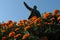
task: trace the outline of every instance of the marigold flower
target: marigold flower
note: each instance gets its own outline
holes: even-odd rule
[[[17,26],[19,27],[24,26],[24,24],[18,23]]]
[[[22,38],[22,39],[26,39],[26,38],[30,37],[30,34],[25,34]]]
[[[59,10],[55,10],[52,12],[57,13],[59,12]]]
[[[57,14],[57,18],[58,16],[59,18],[60,14]]]
[[[55,18],[50,18],[51,21],[55,20]]]
[[[1,30],[2,33],[6,33],[6,30]]]
[[[25,31],[31,28],[31,26],[27,26],[24,28],[24,32]]]
[[[12,20],[8,20],[7,22],[8,24],[12,23]]]
[[[52,22],[47,22],[48,25],[52,24]]]
[[[13,25],[16,25],[16,22],[13,22]]]
[[[7,40],[7,37],[2,37],[2,40]]]
[[[41,18],[38,18],[34,21],[37,22],[42,22]]]
[[[56,19],[59,21],[60,21],[60,16]]]
[[[9,37],[15,36],[15,32],[13,31],[9,33]]]
[[[32,16],[34,17],[30,18],[31,21],[34,21],[38,18],[36,16]]]
[[[17,23],[24,24],[25,24],[26,21],[27,23],[27,20],[21,20]]]
[[[60,10],[54,10],[52,16],[57,16],[59,11]]]
[[[52,24],[52,22],[45,22],[45,24],[49,24],[48,25]]]
[[[41,25],[42,24],[37,24],[37,27],[40,27]]]
[[[16,28],[15,31],[19,31],[20,29],[21,28]]]
[[[14,36],[15,39],[19,37],[20,36],[22,35],[20,34],[18,34]]]
[[[45,19],[51,15],[51,13],[45,13],[43,16],[44,20]]]
[[[11,28],[15,25],[12,23],[8,25],[8,28]]]

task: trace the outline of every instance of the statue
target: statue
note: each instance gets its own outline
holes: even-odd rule
[[[24,1],[24,4],[29,11],[31,11],[31,13],[28,19],[29,19],[34,16],[41,17],[41,15],[39,11],[37,10],[37,6],[32,7],[34,8],[29,7]]]

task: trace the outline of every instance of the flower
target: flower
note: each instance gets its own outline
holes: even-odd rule
[[[59,21],[60,21],[60,16],[56,19]]]
[[[3,36],[5,37],[2,37],[2,40],[7,40],[7,37]]]
[[[21,29],[19,28],[15,28],[15,31],[19,31]]]
[[[37,18],[34,22],[34,23],[37,22],[42,22],[42,19],[41,18]]]
[[[48,25],[52,24],[52,22],[47,22]]]
[[[58,16],[59,18],[60,14],[57,14],[57,18]]]
[[[16,34],[14,37],[15,39],[19,37],[20,36],[22,35],[20,34]]]
[[[26,38],[30,37],[30,34],[26,34],[24,35],[23,35],[22,39],[26,39]]]
[[[25,27],[24,30],[25,31],[31,28],[31,25],[30,27],[29,25]]]
[[[54,16],[58,16],[57,15],[59,11],[60,10],[54,10],[52,15]]]
[[[51,14],[49,11],[48,13],[44,13],[43,17],[44,19],[48,18]]]
[[[55,18],[50,18],[51,21],[55,20]]]
[[[24,26],[24,24],[18,23],[17,26],[20,27]]]
[[[13,25],[16,25],[17,22],[13,22]]]
[[[2,33],[6,33],[6,30],[1,30]]]
[[[7,22],[8,24],[12,23],[12,20],[8,20]]]
[[[11,28],[15,25],[12,23],[8,25],[8,28]]]
[[[9,33],[9,37],[11,37],[15,36],[16,33],[13,31]]]
[[[59,10],[55,10],[52,12],[57,13],[59,12]]]
[[[36,16],[33,16],[33,17],[29,19],[34,22],[37,18]]]
[[[38,25],[37,23],[37,27],[40,27],[41,26],[40,22]]]

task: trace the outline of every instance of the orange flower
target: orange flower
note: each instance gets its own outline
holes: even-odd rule
[[[22,38],[22,39],[26,39],[31,36],[30,35],[30,34],[25,34]]]
[[[1,26],[2,26],[1,22],[0,25]]]
[[[2,40],[7,40],[7,37],[2,37]]]
[[[30,27],[29,25],[25,27],[24,30],[25,31],[31,28],[31,25]]]
[[[19,31],[20,29],[21,28],[16,28],[15,31]]]
[[[52,22],[45,22],[45,24],[49,24],[48,25],[52,24]]]
[[[55,20],[55,18],[50,18],[51,21]]]
[[[53,23],[51,22],[46,23],[49,25]]]
[[[58,16],[59,18],[60,14],[57,14],[57,18]]]
[[[24,26],[24,24],[18,23],[17,26],[20,27]]]
[[[55,10],[52,12],[57,13],[59,12],[59,10]]]
[[[40,27],[41,25],[42,24],[37,24],[37,27]]]
[[[17,23],[24,24],[26,20],[21,20]]]
[[[41,18],[38,18],[34,21],[37,22],[42,22]]]
[[[9,33],[9,37],[15,36],[15,32],[13,31]]]
[[[11,28],[15,25],[12,23],[8,25],[8,28]]]
[[[54,10],[52,16],[57,16],[59,11],[60,10]]]
[[[8,24],[12,23],[12,20],[8,20],[7,22]]]
[[[50,11],[49,13],[44,13],[43,18],[45,19],[51,15]]]
[[[1,26],[5,27],[6,23],[2,23]]]
[[[17,22],[13,22],[13,25],[17,24],[15,23]]]
[[[60,16],[56,19],[59,21],[60,21]]]
[[[20,36],[22,35],[20,34],[18,34],[14,36],[15,39],[19,37]]]
[[[33,25],[35,23],[33,22],[32,22],[28,25]]]
[[[34,17],[30,18],[31,21],[34,21],[38,18],[36,16],[32,16]]]
[[[6,33],[6,30],[3,30],[0,32],[5,33]]]

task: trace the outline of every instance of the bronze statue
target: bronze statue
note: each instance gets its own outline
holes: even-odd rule
[[[41,15],[39,11],[37,10],[37,6],[32,7],[34,8],[29,7],[24,1],[24,5],[27,6],[25,7],[31,11],[31,13],[28,19],[29,19],[34,16],[41,17]]]

